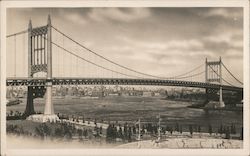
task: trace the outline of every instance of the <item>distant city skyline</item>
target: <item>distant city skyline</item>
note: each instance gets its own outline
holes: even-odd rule
[[[225,65],[242,81],[243,79],[243,8],[70,8],[24,8],[16,9],[7,9],[7,34],[11,34],[23,30],[27,29],[28,22],[31,18],[34,27],[47,24],[47,17],[50,13],[52,20],[52,24],[76,40],[102,55],[118,63],[138,71],[142,71],[149,74],[168,77],[180,74],[194,68],[203,63],[205,69],[205,57],[209,60],[218,60],[221,55]],[[14,60],[8,59],[7,66],[9,69],[13,69]],[[61,41],[56,34],[52,34],[55,39]],[[17,55],[21,56],[25,52],[25,47],[23,47],[24,50]],[[26,68],[24,64],[20,64],[19,68]],[[73,45],[67,45],[68,48],[74,49]],[[8,48],[13,48],[13,44],[9,44]],[[66,71],[71,69],[63,68]],[[7,57],[11,57],[11,54],[7,55]],[[74,50],[79,51],[79,49]]]

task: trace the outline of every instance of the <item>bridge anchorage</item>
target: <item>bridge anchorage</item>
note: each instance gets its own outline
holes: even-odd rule
[[[60,119],[54,114],[54,109],[52,101],[52,86],[65,85],[141,85],[191,87],[205,89],[207,98],[205,104],[200,107],[209,106],[212,101],[214,101],[213,108],[224,108],[228,103],[228,97],[230,97],[231,103],[236,103],[241,102],[243,95],[243,88],[233,85],[228,81],[222,75],[222,68],[226,70],[230,77],[237,81],[238,84],[243,85],[227,68],[223,63],[221,58],[217,61],[208,61],[206,58],[205,65],[205,71],[203,67],[204,63],[197,67],[183,74],[171,77],[161,77],[152,75],[137,71],[114,62],[87,48],[78,42],[74,40],[56,28],[51,23],[50,15],[48,18],[47,25],[40,27],[33,28],[30,19],[27,31],[24,31],[7,36],[7,38],[14,37],[15,41],[17,35],[28,33],[28,77],[18,77],[15,72],[13,77],[7,77],[6,84],[8,86],[27,86],[27,103],[24,115],[29,120],[33,120],[43,122],[54,122]],[[57,69],[52,67],[52,46],[59,48],[63,52],[77,59],[75,62],[82,61],[94,66],[107,72],[111,72],[112,76],[102,77],[69,77],[56,77],[52,69]],[[99,64],[101,62],[95,61],[91,61],[52,41],[52,29],[63,36],[81,48],[97,57],[110,64],[125,71],[125,73],[113,68],[108,68]],[[45,103],[44,114],[35,114],[34,105],[34,98],[45,97]],[[35,77],[35,74],[40,72],[45,73],[46,77]],[[202,80],[198,81],[191,78],[201,76]],[[225,96],[227,91],[231,94],[227,97]],[[113,73],[120,75],[113,78]],[[205,72],[205,82],[203,75]],[[197,70],[203,70],[201,72]]]

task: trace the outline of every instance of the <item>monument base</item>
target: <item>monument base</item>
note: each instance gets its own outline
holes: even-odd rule
[[[224,108],[225,106],[224,102],[215,101],[211,101],[204,106],[207,108],[216,108],[214,109],[219,108]]]
[[[224,108],[225,107],[225,103],[222,101],[223,102],[219,102],[219,108]]]
[[[33,114],[35,115],[31,115],[26,118],[26,120],[31,120],[31,121],[44,123],[45,122],[55,122],[60,121],[59,117],[58,116],[54,114],[50,115],[40,114]]]

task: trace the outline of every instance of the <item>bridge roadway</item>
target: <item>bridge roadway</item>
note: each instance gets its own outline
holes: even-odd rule
[[[200,82],[186,81],[170,80],[150,79],[144,79],[114,78],[68,78],[64,78],[56,77],[50,80],[48,80],[45,78],[21,78],[15,77],[17,78],[7,78],[6,81],[6,85],[9,86],[45,86],[47,81],[48,82],[52,82],[53,85],[141,85],[162,86],[174,86],[187,87],[204,88],[219,89],[220,85],[219,84],[215,84]],[[225,90],[243,92],[243,88],[239,87],[230,86],[226,85],[222,85],[223,90]]]

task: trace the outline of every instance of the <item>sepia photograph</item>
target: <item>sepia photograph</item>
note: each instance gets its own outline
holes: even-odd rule
[[[238,150],[245,154],[249,140],[249,70],[249,50],[248,27],[245,27],[249,17],[247,1],[235,2],[231,5],[210,3],[201,3],[199,7],[190,1],[188,7],[164,3],[163,5],[135,5],[135,1],[123,6],[104,2],[99,5],[79,5],[71,7],[67,4],[59,6],[60,1],[56,2],[51,5],[41,7],[34,3],[17,6],[13,3],[3,5],[6,24],[2,24],[4,42],[4,61],[1,56],[1,67],[4,78],[1,88],[5,103],[1,102],[1,141],[6,155],[18,155],[19,150],[29,153],[29,149],[46,151],[55,149],[59,152],[68,149],[71,155],[75,155],[74,150],[97,150],[101,156],[102,151],[112,149],[117,151],[130,150],[139,152],[163,150],[166,155],[170,149],[177,151],[190,149],[195,151],[200,149],[213,150],[225,149],[222,151]]]

